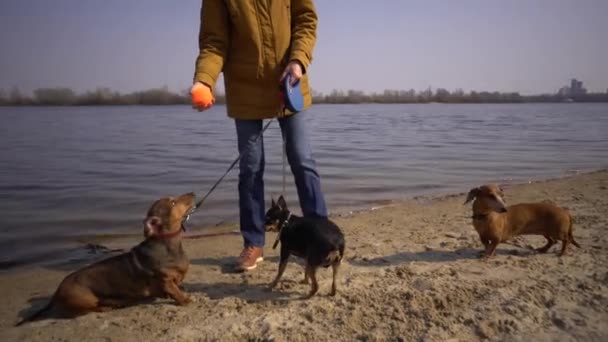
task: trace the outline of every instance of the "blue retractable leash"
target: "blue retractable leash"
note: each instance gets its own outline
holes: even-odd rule
[[[285,108],[295,113],[302,111],[304,107],[304,101],[301,90],[299,79],[292,87],[291,82],[291,76],[288,74],[283,81],[280,89]],[[182,223],[182,228],[185,232],[185,224],[189,219],[189,218],[204,202],[209,196],[223,180],[227,174],[231,171],[247,150],[243,150],[224,173],[216,182],[201,200],[196,203],[195,205],[185,217]],[[283,138],[283,192],[285,194],[286,174],[285,170],[286,166],[285,158],[286,154],[285,145],[285,141]],[[254,143],[259,139],[274,120],[274,118],[267,123],[256,137]]]
[[[300,80],[296,81],[292,87],[291,82],[291,76],[288,74],[285,78],[282,85],[281,92],[282,90],[283,99],[286,108],[293,112],[299,112],[303,110],[304,106],[304,99],[302,95],[300,84]]]

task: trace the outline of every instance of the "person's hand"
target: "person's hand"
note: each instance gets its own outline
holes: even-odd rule
[[[199,82],[195,82],[191,88],[190,93],[192,100],[192,107],[200,112],[205,110],[209,108],[213,105],[214,101],[210,87],[203,83]],[[202,102],[199,94],[207,94],[202,97]]]
[[[301,79],[302,75],[302,67],[300,63],[296,61],[291,61],[286,67],[281,77],[280,82],[284,82],[283,81],[288,74],[289,74],[291,78],[290,81],[290,85],[293,86],[297,81]]]

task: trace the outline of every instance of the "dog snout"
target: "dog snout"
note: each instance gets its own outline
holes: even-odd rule
[[[267,220],[265,223],[265,229],[267,232],[274,231],[278,230],[278,220],[274,221],[270,220]]]
[[[194,205],[194,201],[196,196],[194,192],[189,192],[191,193],[186,193],[180,196],[179,199],[180,202],[189,206],[190,206]]]

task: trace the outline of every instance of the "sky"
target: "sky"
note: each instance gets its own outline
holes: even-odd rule
[[[582,81],[588,90],[605,92],[608,87],[608,1],[603,0],[316,0],[319,22],[313,64],[309,67],[310,82],[316,91],[327,93],[335,89],[380,92],[386,89],[422,90],[428,88],[501,91],[518,91],[523,94],[554,92],[574,77]],[[69,87],[79,92],[104,87],[126,92],[166,86],[175,91],[186,89],[191,84],[198,47],[200,0],[0,0],[0,89],[7,90],[15,86],[27,92],[40,87]]]

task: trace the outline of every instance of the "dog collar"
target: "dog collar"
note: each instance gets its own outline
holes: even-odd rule
[[[180,234],[181,234],[183,228],[183,224],[182,226],[182,229],[176,230],[175,232],[164,234],[158,234],[153,236],[152,238],[160,239],[162,240],[169,239],[175,237]]]
[[[292,215],[291,212],[289,212],[287,217],[281,225],[275,241],[273,245],[273,249],[276,249],[282,235],[284,228],[286,228]]]

